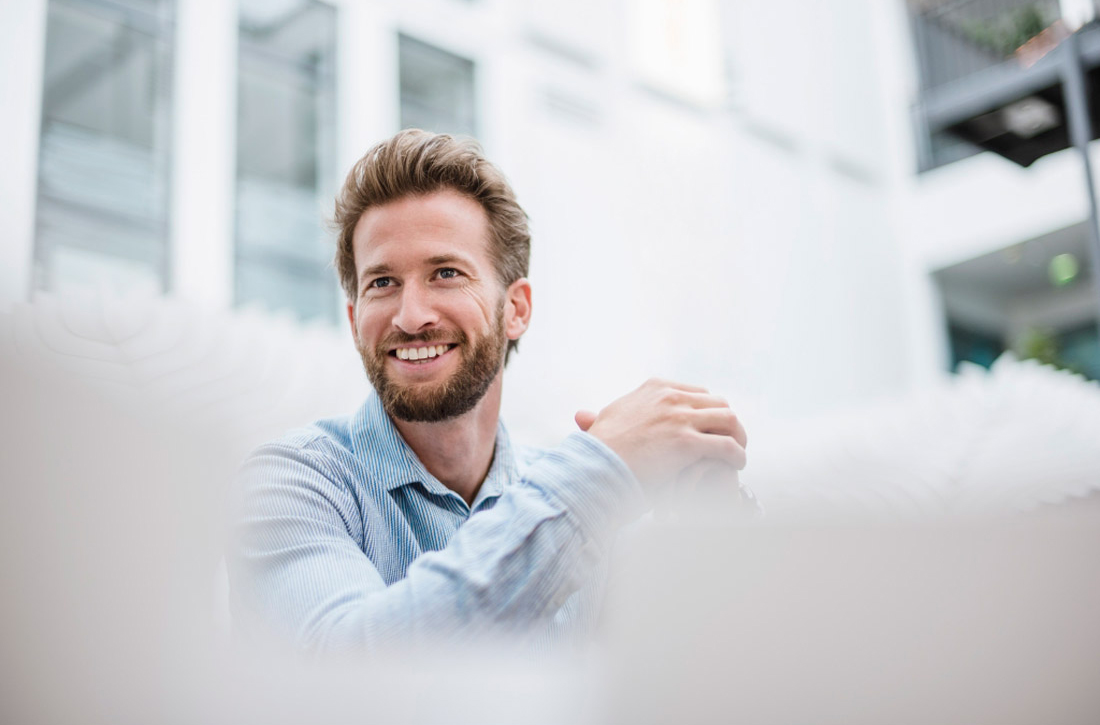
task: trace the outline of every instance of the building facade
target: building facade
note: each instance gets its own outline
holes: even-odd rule
[[[511,367],[505,414],[537,440],[549,440],[568,429],[576,406],[598,407],[651,374],[698,381],[735,400],[748,419],[803,415],[902,391],[946,374],[959,352],[958,330],[990,333],[975,322],[1000,299],[956,293],[955,264],[1073,228],[1085,217],[1076,161],[1063,152],[1022,171],[983,154],[922,174],[911,110],[920,88],[905,6],[868,0],[837,3],[694,0],[571,0],[550,4],[524,0],[25,0],[0,10],[1,83],[9,109],[0,120],[7,161],[0,169],[1,294],[8,301],[84,286],[171,295],[220,313],[254,305],[316,325],[344,326],[343,302],[331,267],[332,235],[324,223],[345,170],[372,144],[405,126],[474,135],[509,176],[532,220],[535,318]],[[1037,305],[1024,305],[1000,330],[1013,338]]]

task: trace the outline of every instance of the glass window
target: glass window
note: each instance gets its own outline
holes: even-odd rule
[[[1065,367],[1079,373],[1092,380],[1100,380],[1100,339],[1096,322],[1091,322],[1085,325],[1079,326],[1060,332],[1056,339],[1061,358]]]
[[[1044,364],[1076,372],[1092,379],[1100,379],[1100,350],[1092,291],[1093,273],[1085,266],[1079,266],[1074,260],[1088,257],[1088,239],[1087,224],[1079,223],[937,270],[933,275],[940,288],[947,318],[953,368],[963,360],[988,367],[1008,348],[1018,359],[1034,359]]]
[[[330,264],[334,250],[324,225],[333,199],[335,89],[334,85],[335,9],[323,3],[309,0],[273,4],[256,0],[245,0],[240,6],[235,283],[237,304],[258,303],[272,310],[289,310],[302,319],[337,320],[340,300],[338,285]]]
[[[948,326],[949,338],[952,358],[951,369],[956,370],[961,362],[969,362],[990,368],[994,362],[1006,349],[1002,340],[997,336],[969,328],[949,320]]]
[[[1068,327],[1062,327],[1047,325],[1033,325],[1024,330],[1015,346],[1015,352],[1022,359],[1033,359],[1045,365],[1073,372],[1094,380],[1100,379],[1100,348],[1096,321],[1091,321],[1085,324]]]
[[[399,38],[400,109],[402,128],[420,128],[434,132],[476,136],[476,122],[473,62],[402,34]]]
[[[168,220],[169,136],[173,1],[169,0],[49,0],[44,74],[35,251],[36,286],[54,289],[85,283],[125,288],[139,286],[164,290],[168,276],[167,224]]]

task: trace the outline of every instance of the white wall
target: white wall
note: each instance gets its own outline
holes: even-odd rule
[[[653,374],[701,382],[727,395],[749,418],[800,415],[894,391],[905,385],[908,365],[903,327],[902,261],[893,237],[881,84],[875,58],[873,3],[851,1],[839,17],[810,3],[741,3],[723,18],[734,36],[735,108],[700,108],[650,91],[618,51],[629,45],[623,27],[610,23],[592,70],[547,61],[544,53],[528,49],[513,60],[528,72],[530,90],[518,99],[530,118],[523,126],[528,152],[513,179],[534,221],[535,320],[521,353],[513,362],[506,411],[548,434],[566,431],[577,406],[598,407]],[[547,92],[589,112],[592,122],[545,110]]]
[[[1040,159],[1032,167],[1025,169],[991,153],[982,154],[924,174],[915,183],[908,201],[906,242],[916,249],[930,268],[940,268],[962,261],[1081,222],[1088,214],[1083,168],[1076,150],[1068,149]],[[1092,150],[1093,163],[1100,161],[1100,148]]]

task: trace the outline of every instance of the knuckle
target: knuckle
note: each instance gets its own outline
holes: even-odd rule
[[[682,448],[689,447],[694,441],[693,431],[689,428],[685,426],[677,426],[672,432],[670,436],[671,440],[675,443],[677,447]]]

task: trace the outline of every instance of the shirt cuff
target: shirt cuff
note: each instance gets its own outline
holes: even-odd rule
[[[616,453],[594,436],[583,432],[576,432],[569,435],[562,444],[537,460],[525,475],[528,484],[536,488],[549,498],[563,505],[566,513],[577,520],[582,530],[591,536],[602,539],[623,525],[633,522],[647,510],[647,503],[641,486],[629,468]]]

